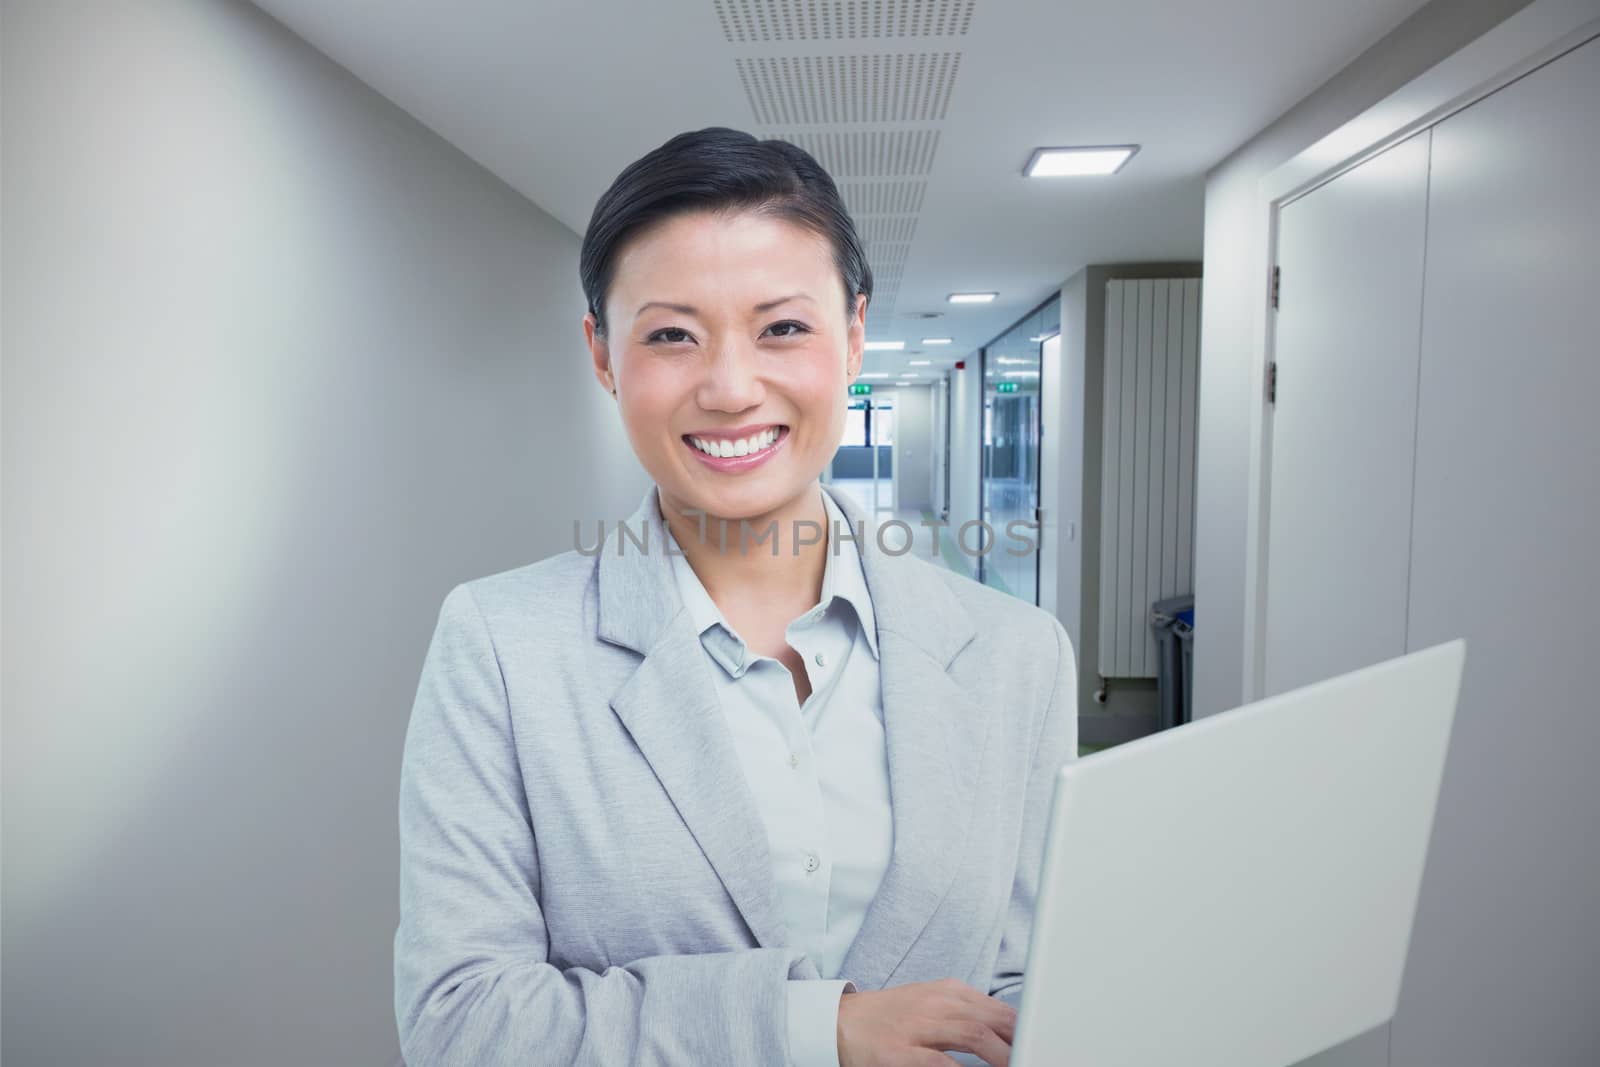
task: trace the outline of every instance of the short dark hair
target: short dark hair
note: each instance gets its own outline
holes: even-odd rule
[[[853,313],[856,295],[872,296],[872,276],[858,234],[832,178],[810,154],[794,144],[775,139],[761,140],[745,132],[723,127],[712,127],[677,135],[625,168],[598,201],[582,241],[579,270],[588,308],[604,332],[604,301],[614,277],[617,256],[627,240],[644,228],[672,216],[698,210],[723,211],[750,209],[796,223],[829,240],[845,288],[847,316]]]

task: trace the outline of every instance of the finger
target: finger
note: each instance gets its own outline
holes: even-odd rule
[[[1017,1010],[1005,1002],[993,997],[988,997],[982,1019],[1008,1044],[1014,1043],[1015,1035],[1015,1027],[1018,1016]]]
[[[953,1020],[942,1020],[929,1027],[929,1038],[917,1041],[921,1045],[942,1050],[954,1050],[968,1052],[978,1056],[993,1067],[1009,1067],[1010,1044],[1003,1040],[987,1025],[976,1018],[971,1016]]]
[[[1017,1009],[1000,998],[984,994],[969,986],[962,985],[954,990],[957,999],[963,1006],[962,1010],[951,1014],[951,1018],[966,1016],[974,1017],[986,1024],[1009,1044],[1013,1041],[1015,1025],[1018,1015]]]
[[[944,1012],[946,1017],[952,1020],[964,1017],[974,1017],[987,1025],[1009,1045],[1013,1040],[1015,1024],[1018,1014],[1017,1009],[1005,1001],[982,992],[969,984],[953,978],[946,978],[936,983],[954,998],[955,1009]]]
[[[937,984],[953,1004],[959,1005],[961,1009],[979,1009],[995,999],[989,996],[979,989],[967,983],[954,978],[941,979]]]

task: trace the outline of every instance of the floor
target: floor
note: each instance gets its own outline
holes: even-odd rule
[[[879,506],[873,507],[873,482],[869,479],[834,479],[829,487],[855,502],[865,511],[876,515],[880,525],[895,519],[910,528],[912,540],[911,553],[969,577],[973,576],[972,567],[952,548],[950,532],[938,531],[939,552],[935,552],[935,529],[923,525],[924,520],[933,520],[932,512],[922,511],[896,510],[892,507],[892,487],[889,479],[882,479],[878,491]],[[884,534],[884,545],[892,551],[898,551],[904,544],[904,530],[897,528]]]

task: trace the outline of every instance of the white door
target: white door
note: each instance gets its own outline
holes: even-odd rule
[[[1600,290],[1600,120],[1600,44],[1597,39],[1437,125],[1432,161],[1409,642],[1413,650],[1456,636],[1468,640],[1466,672],[1392,1040],[1394,1067],[1418,1064],[1593,1064],[1600,1061],[1595,981],[1600,972],[1600,853],[1595,778],[1600,752],[1600,638],[1594,615],[1600,607],[1600,352],[1595,299]]]
[[[1281,208],[1279,227],[1280,303],[1275,322],[1276,402],[1271,414],[1263,695],[1272,695],[1404,653],[1429,146],[1425,131]]]

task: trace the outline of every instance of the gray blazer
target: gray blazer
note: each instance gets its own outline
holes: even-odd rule
[[[408,1065],[781,1065],[787,1062],[786,980],[822,977],[810,957],[791,946],[775,904],[767,837],[719,708],[706,661],[673,584],[653,487],[628,523],[636,535],[647,528],[645,552],[613,528],[599,556],[573,551],[454,587],[442,602],[405,739],[400,792],[400,921],[395,938],[395,1009],[403,1054]],[[894,834],[891,862],[838,975],[865,991],[951,976],[1018,1003],[1055,772],[1077,752],[1076,663],[1066,632],[1049,613],[910,555],[890,556],[868,535],[859,548],[876,615]],[[848,497],[834,496],[852,526],[868,518]]]

